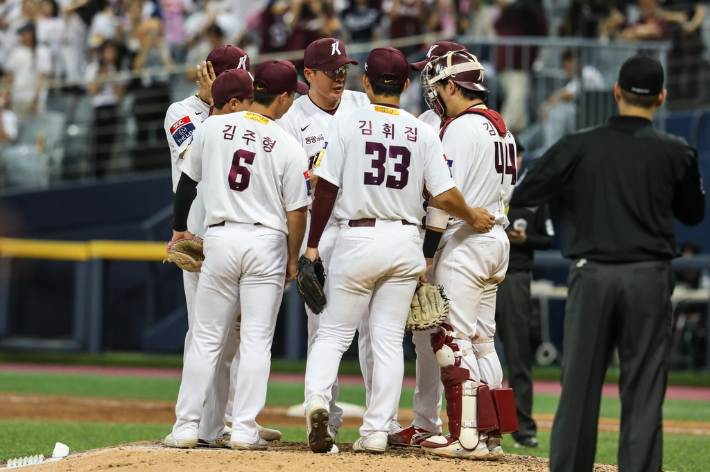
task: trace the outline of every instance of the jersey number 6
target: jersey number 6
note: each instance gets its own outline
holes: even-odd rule
[[[234,153],[228,179],[229,187],[233,190],[238,191],[242,191],[248,188],[251,174],[248,168],[240,164],[240,162],[243,158],[245,164],[251,165],[253,162],[256,154],[253,152],[245,150],[239,150]]]
[[[377,172],[366,172],[364,175],[364,184],[380,186],[385,179],[386,170],[385,166],[387,157],[394,159],[401,157],[401,163],[394,163],[394,171],[399,173],[399,178],[393,175],[387,176],[386,183],[386,187],[396,189],[402,189],[408,184],[408,168],[410,164],[411,157],[411,153],[408,148],[401,146],[390,146],[389,151],[383,144],[376,142],[366,142],[365,154],[377,156],[372,160],[371,167]]]

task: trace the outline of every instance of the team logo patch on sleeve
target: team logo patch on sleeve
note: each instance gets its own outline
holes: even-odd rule
[[[311,180],[309,171],[305,171],[303,174],[306,182],[307,192],[308,196],[310,196],[312,195],[312,191]]]
[[[191,121],[189,116],[185,116],[179,120],[174,123],[170,128],[170,132],[174,140],[178,146],[180,146],[191,137],[195,129],[196,129],[194,125]]]

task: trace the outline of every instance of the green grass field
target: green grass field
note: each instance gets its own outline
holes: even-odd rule
[[[0,421],[0,461],[16,457],[41,453],[49,454],[57,441],[67,443],[72,450],[83,450],[163,437],[170,431],[170,424],[133,424],[23,421]],[[147,378],[94,375],[70,375],[0,372],[0,392],[13,393],[175,401],[179,386],[179,379]],[[678,435],[665,435],[664,460],[666,470],[694,472],[705,471],[710,460],[710,437]],[[710,421],[710,407],[707,402],[670,400],[665,403],[664,418],[671,420],[696,421]],[[288,406],[302,402],[304,384],[275,382],[270,384],[266,404],[273,406]],[[597,461],[603,463],[616,463],[617,433],[599,433]],[[549,432],[541,431],[539,435],[540,447],[536,449],[514,449],[511,437],[505,437],[504,446],[508,452],[548,457],[549,451]],[[559,399],[556,395],[536,394],[534,412],[540,414],[554,414]],[[364,405],[365,394],[363,386],[341,385],[340,399],[346,402]],[[617,398],[603,397],[600,415],[609,418],[620,418],[620,404]],[[304,428],[280,428],[284,434],[284,440],[305,441]],[[356,429],[343,429],[338,440],[352,443],[359,436]],[[399,407],[411,409],[413,389],[405,388]]]

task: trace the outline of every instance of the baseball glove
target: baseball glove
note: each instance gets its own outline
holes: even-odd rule
[[[298,292],[301,299],[311,310],[315,314],[321,314],[327,303],[323,288],[325,281],[325,273],[323,264],[321,258],[311,261],[302,254],[297,263],[297,273],[296,280]]]
[[[422,331],[431,329],[444,323],[449,313],[449,299],[446,294],[442,285],[434,286],[428,283],[423,283],[415,293],[412,300],[406,326],[406,331]]]
[[[168,256],[163,262],[172,262],[182,269],[189,272],[200,272],[202,264],[205,258],[203,251],[203,241],[196,235],[191,238],[186,238],[171,242],[167,246],[166,252]]]

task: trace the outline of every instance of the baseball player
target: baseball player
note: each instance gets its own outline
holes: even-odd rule
[[[365,311],[369,309],[371,343],[374,360],[370,406],[365,414],[358,441],[353,446],[355,451],[380,452],[385,451],[390,423],[397,413],[404,369],[402,343],[407,315],[418,277],[426,270],[418,228],[421,189],[425,186],[451,212],[483,231],[493,226],[493,217],[484,210],[477,211],[469,208],[453,182],[436,132],[399,107],[400,94],[409,86],[407,61],[401,52],[391,47],[375,48],[368,57],[363,80],[371,104],[333,121],[324,152],[317,158],[315,172],[319,177],[311,218],[306,257],[314,261],[319,255],[319,242],[331,214],[341,222],[325,287],[328,304],[321,316],[319,329],[307,363],[304,410],[306,414],[309,445],[313,452],[327,452],[334,442],[327,426],[332,387],[335,382],[341,357],[350,344]]]
[[[181,173],[180,169],[185,153],[190,145],[194,133],[210,115],[213,98],[211,89],[214,81],[226,70],[241,69],[249,71],[249,58],[243,50],[234,46],[226,45],[215,48],[201,66],[197,65],[199,93],[171,105],[167,110],[164,126],[171,154],[173,190],[176,191]],[[188,314],[188,330],[185,341],[184,356],[185,361],[192,340],[192,321],[194,317],[194,298],[200,274],[183,271],[183,278]],[[205,233],[204,221],[205,217],[202,189],[200,185],[188,219],[190,232],[202,238]],[[215,392],[224,392],[223,399],[228,397],[227,391],[230,387],[229,372],[230,360],[226,360],[220,371],[216,376]],[[204,433],[200,435],[200,445],[228,445],[228,430],[215,436]],[[215,417],[211,412],[218,407],[213,394],[206,405],[206,417]],[[250,101],[242,99],[237,105],[237,111],[249,109]],[[249,91],[245,86],[244,98]]]
[[[186,229],[187,217],[198,181],[204,180],[205,223],[208,227],[204,242],[205,258],[196,294],[192,344],[186,358],[176,410],[177,422],[165,441],[168,446],[188,448],[196,445],[205,402],[221,360],[229,356],[225,348],[230,334],[236,330],[237,317],[241,305],[240,353],[230,446],[234,449],[251,450],[266,450],[266,441],[260,437],[255,418],[264,406],[270,363],[270,350],[284,285],[295,277],[297,259],[305,230],[307,206],[311,203],[310,182],[304,150],[272,120],[282,117],[292,104],[295,92],[307,93],[307,86],[297,80],[297,73],[292,64],[284,61],[267,61],[257,68],[254,80],[254,102],[249,111],[211,117],[196,133],[183,167],[176,195],[173,241],[191,235]]]
[[[309,169],[313,168],[314,161],[322,149],[333,119],[370,104],[366,94],[345,89],[350,65],[358,65],[355,61],[348,58],[344,44],[336,38],[322,38],[309,44],[304,53],[304,75],[310,86],[308,94],[298,98],[290,109],[279,122],[288,133],[300,142],[307,154]],[[359,328],[358,348],[361,368],[366,384],[366,403],[368,403],[371,383],[371,370],[372,362],[369,349],[367,324],[366,319]],[[326,270],[328,266],[339,228],[335,219],[331,218],[321,238],[318,249]],[[337,379],[333,386],[332,399],[330,406],[330,427],[335,435],[342,424],[342,409],[336,405],[339,392]],[[316,335],[320,316],[315,314],[306,306],[308,318],[308,350],[309,354]],[[331,453],[338,453],[338,447],[334,444]],[[312,184],[315,188],[317,177],[312,175]]]
[[[434,434],[440,434],[442,429],[442,423],[439,416],[442,406],[443,385],[439,377],[439,365],[433,356],[429,342],[431,331],[413,331],[413,337],[416,355],[416,385],[414,394],[413,411],[415,419],[410,427],[390,432],[388,442],[393,445],[418,447],[422,441]],[[410,64],[410,69],[421,72],[432,56],[441,56],[451,51],[465,51],[465,47],[457,43],[448,41],[441,41],[433,44],[428,51],[424,60]],[[418,119],[431,126],[438,132],[443,122],[441,117],[433,110],[429,109],[421,114]],[[422,206],[425,210],[429,204],[425,199]]]
[[[504,456],[500,444],[500,431],[492,428],[483,435],[483,418],[479,417],[478,396],[485,395],[492,406],[490,389],[500,388],[503,378],[501,366],[493,345],[495,329],[495,304],[497,285],[504,277],[508,264],[509,242],[504,230],[508,223],[505,212],[516,180],[516,149],[514,139],[497,112],[486,108],[487,89],[483,85],[483,67],[474,56],[463,50],[431,58],[422,75],[427,91],[425,96],[431,108],[440,116],[447,119],[440,132],[443,148],[456,183],[470,206],[484,208],[494,215],[495,225],[490,232],[483,234],[472,230],[461,221],[455,219],[449,223],[449,215],[439,209],[438,198],[430,199],[423,255],[428,259],[435,257],[431,279],[432,283],[443,285],[451,300],[449,317],[446,324],[428,339],[415,338],[419,355],[425,356],[426,349],[421,344],[425,342],[434,346],[435,355],[431,352],[426,365],[433,365],[434,359],[439,363],[446,397],[450,434],[446,437],[441,436],[438,430],[425,428],[437,425],[439,412],[434,406],[440,399],[428,398],[426,408],[417,406],[418,415],[413,426],[426,430],[431,436],[420,443],[426,452],[438,455],[471,459],[496,460]],[[511,412],[510,405],[499,402],[496,407],[497,416],[507,421]],[[512,416],[516,412],[513,401]],[[435,375],[436,371],[423,374]],[[481,398],[481,405],[488,404]]]

